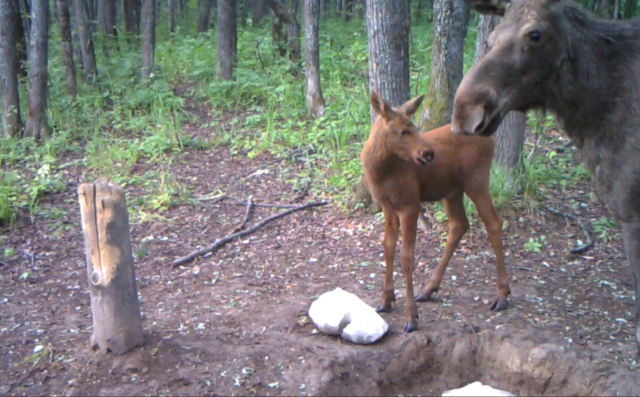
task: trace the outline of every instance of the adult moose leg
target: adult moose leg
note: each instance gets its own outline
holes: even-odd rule
[[[445,199],[445,211],[447,215],[449,231],[445,251],[440,262],[428,283],[422,290],[416,298],[416,302],[423,302],[429,300],[432,294],[438,291],[440,284],[449,262],[454,252],[457,248],[462,238],[469,228],[469,223],[465,213],[463,197],[464,192],[460,191],[459,193],[449,199]]]
[[[391,311],[391,305],[395,300],[393,274],[393,268],[399,228],[400,226],[398,215],[395,211],[383,206],[383,209],[385,217],[385,229],[383,245],[386,268],[385,282],[382,297],[382,304],[377,308],[377,312],[387,312]]]
[[[415,331],[418,327],[418,318],[416,302],[414,297],[413,286],[414,254],[417,229],[417,222],[420,209],[419,204],[415,208],[411,207],[404,210],[400,215],[400,222],[402,234],[402,242],[401,259],[403,272],[405,277],[406,287],[406,319],[404,331],[408,333]]]
[[[633,272],[635,299],[635,312],[636,342],[639,350],[638,355],[640,355],[640,221],[628,222],[622,223],[622,232],[626,255],[629,262],[632,268]]]
[[[502,218],[493,205],[491,195],[488,184],[479,189],[468,189],[467,194],[476,206],[479,215],[489,236],[492,247],[496,256],[496,263],[498,275],[497,283],[498,287],[498,296],[492,303],[490,309],[494,311],[499,311],[505,309],[507,305],[507,297],[511,293],[504,261],[504,252],[502,242]]]

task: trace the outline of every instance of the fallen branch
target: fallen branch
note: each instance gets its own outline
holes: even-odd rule
[[[586,237],[588,244],[581,247],[570,250],[571,254],[579,254],[584,253],[590,249],[594,246],[594,241],[593,241],[588,229],[584,223],[584,222],[572,215],[564,213],[544,205],[540,205],[540,207],[568,219],[572,219],[576,221],[579,225],[583,231]]]
[[[246,201],[246,209],[242,223],[232,231],[235,233],[243,229],[246,225],[252,208],[253,207],[252,196],[249,196]]]
[[[329,203],[327,202],[317,202],[313,203],[309,203],[290,209],[279,214],[274,215],[266,219],[250,228],[237,233],[232,234],[223,238],[216,240],[211,247],[195,251],[186,256],[173,261],[172,266],[173,268],[177,267],[194,259],[195,258],[215,251],[234,239],[248,235],[258,230],[269,223],[298,211],[314,207],[323,206]]]
[[[26,256],[30,258],[31,266],[35,268],[35,263],[36,257],[35,259],[35,254],[32,254],[24,250],[7,248],[0,248],[4,251],[13,250],[17,252],[19,252]],[[18,259],[18,257],[14,257],[9,259],[4,262],[0,262],[0,266],[5,266],[9,263],[13,261]]]

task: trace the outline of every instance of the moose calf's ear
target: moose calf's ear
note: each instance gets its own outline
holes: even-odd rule
[[[506,10],[510,5],[512,0],[466,0],[475,11],[481,14],[488,15],[504,16]]]
[[[375,91],[371,91],[371,103],[373,110],[386,120],[393,118],[396,114],[392,107]]]
[[[420,107],[425,96],[424,94],[408,101],[404,104],[402,106],[400,109],[403,113],[404,112],[407,117],[411,117],[412,116],[417,112]]]

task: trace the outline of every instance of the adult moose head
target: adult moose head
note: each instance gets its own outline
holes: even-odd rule
[[[468,0],[479,13],[503,16],[503,20],[488,38],[489,51],[464,77],[455,96],[451,130],[455,134],[490,136],[494,134],[505,115],[512,110],[546,109],[551,111],[581,151],[583,160],[591,172],[594,189],[621,225],[626,254],[634,273],[636,338],[640,350],[640,155],[640,28],[640,19],[625,21],[602,20],[594,18],[570,0]]]

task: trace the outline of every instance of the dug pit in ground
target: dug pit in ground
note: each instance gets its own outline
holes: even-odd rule
[[[581,357],[579,351],[550,341],[533,332],[520,332],[510,336],[504,331],[486,331],[479,335],[468,328],[462,331],[456,323],[429,323],[429,331],[407,335],[397,331],[402,324],[394,324],[393,329],[380,343],[368,346],[353,345],[335,338],[319,336],[304,341],[305,347],[316,353],[291,376],[308,385],[308,393],[314,395],[441,395],[444,391],[463,386],[478,380],[493,387],[518,395],[639,395],[640,375],[622,368],[609,366],[606,362],[598,362],[589,357]]]

